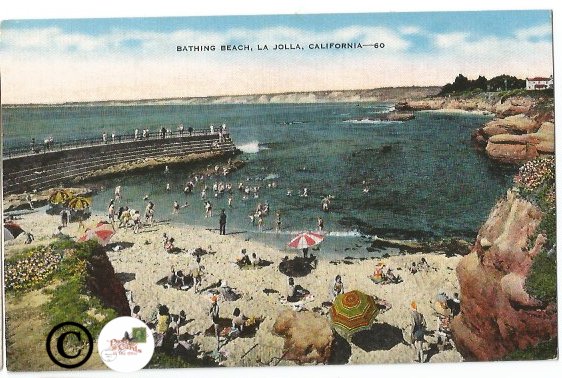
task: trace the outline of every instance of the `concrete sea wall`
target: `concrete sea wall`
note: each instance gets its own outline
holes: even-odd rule
[[[227,133],[220,144],[217,134],[207,134],[179,137],[173,137],[162,139],[153,139],[111,143],[88,146],[83,146],[55,151],[50,151],[14,157],[3,158],[3,184],[4,194],[20,193],[26,191],[41,190],[77,182],[87,178],[92,178],[92,172],[102,172],[113,166],[133,168],[137,164],[149,161],[158,163],[159,159],[165,164],[167,159],[173,162],[191,161],[211,155],[215,157],[233,155],[238,151]]]

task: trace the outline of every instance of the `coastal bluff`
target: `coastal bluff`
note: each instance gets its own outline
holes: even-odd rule
[[[82,181],[142,169],[146,169],[167,164],[176,164],[235,156],[239,151],[227,133],[219,144],[218,133],[207,134],[178,137],[157,138],[111,143],[84,144],[77,146],[36,153],[28,153],[16,156],[7,156],[4,152],[3,163],[3,184],[4,194],[10,194],[21,193],[25,191],[38,191],[54,187],[72,185]]]
[[[407,110],[457,110],[494,114],[494,118],[475,131],[472,135],[472,139],[476,145],[484,151],[488,157],[495,161],[506,164],[520,164],[541,156],[549,156],[554,154],[554,106],[552,98],[535,96],[517,96],[504,98],[489,94],[463,98],[451,97],[438,97],[409,101],[402,106]]]
[[[538,207],[519,196],[514,191],[509,191],[506,198],[500,200],[492,210],[486,222],[481,228],[470,253],[461,259],[456,269],[461,291],[461,314],[452,321],[453,336],[456,347],[466,360],[488,361],[501,359],[511,352],[524,349],[545,340],[555,338],[557,334],[557,306],[555,302],[542,301],[529,294],[526,285],[534,258],[541,252],[546,239],[541,235],[534,237],[544,215]]]

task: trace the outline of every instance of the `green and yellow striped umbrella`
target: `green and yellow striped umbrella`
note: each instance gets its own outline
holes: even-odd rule
[[[68,207],[75,210],[83,210],[91,206],[91,198],[88,198],[80,196],[77,196],[72,198],[68,201],[67,206]]]
[[[51,204],[61,204],[67,201],[71,198],[72,198],[72,193],[69,191],[65,189],[56,189],[49,195],[49,200]]]
[[[355,333],[360,331],[369,329],[374,321],[379,312],[379,308],[375,302],[373,297],[357,290],[353,290],[336,296],[330,310],[330,315],[334,329],[343,337],[349,339]]]

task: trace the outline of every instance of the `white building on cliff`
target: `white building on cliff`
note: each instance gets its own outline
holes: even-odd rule
[[[526,78],[526,90],[542,90],[551,89],[554,87],[553,82],[553,77],[552,74],[549,78],[544,77],[540,77]]]

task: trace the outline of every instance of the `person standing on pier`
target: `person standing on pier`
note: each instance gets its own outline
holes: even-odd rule
[[[214,126],[212,123],[210,126],[210,133],[213,134],[214,132]]]
[[[181,124],[178,126],[178,130],[180,137],[182,137],[184,132],[184,126],[185,125]]]
[[[226,221],[227,217],[223,208],[221,211],[221,213],[219,219],[219,234],[222,235],[226,235]]]
[[[134,132],[134,140],[138,140],[139,132],[138,128],[136,128]]]
[[[102,134],[102,140],[105,145],[107,142],[107,133],[104,131]]]

